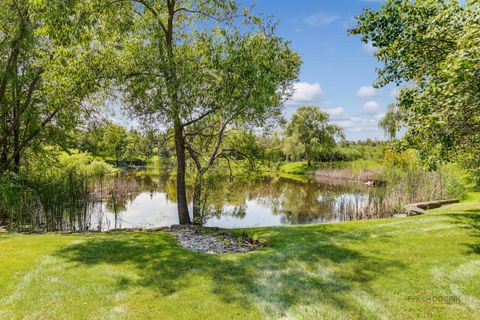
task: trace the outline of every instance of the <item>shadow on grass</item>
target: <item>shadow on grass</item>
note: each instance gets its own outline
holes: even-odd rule
[[[464,228],[473,236],[478,238],[480,241],[480,209],[470,209],[461,211],[463,212],[457,213],[448,214],[446,215],[453,219],[454,223],[461,225]],[[472,253],[480,254],[480,243],[475,244],[467,244],[468,247],[470,247]]]
[[[162,295],[169,295],[192,285],[191,279],[196,276],[203,277],[212,284],[212,293],[220,297],[226,302],[241,302],[249,306],[253,301],[275,316],[282,316],[291,308],[297,305],[305,306],[321,303],[334,305],[338,309],[354,310],[359,308],[358,303],[347,294],[360,282],[363,288],[368,288],[368,283],[378,277],[405,267],[401,262],[393,260],[385,260],[350,249],[348,243],[361,241],[370,235],[359,231],[351,232],[342,232],[340,228],[325,226],[320,228],[278,228],[269,230],[269,246],[260,250],[244,254],[216,255],[197,254],[180,248],[169,234],[164,233],[152,234],[121,234],[90,238],[80,243],[76,243],[55,253],[76,265],[89,266],[101,264],[130,264],[136,267],[138,275],[135,280],[124,278],[116,279],[120,290],[132,285],[152,288]]]

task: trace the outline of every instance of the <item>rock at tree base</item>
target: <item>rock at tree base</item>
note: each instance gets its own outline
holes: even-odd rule
[[[195,227],[189,226],[172,226],[170,231],[174,234],[179,244],[183,247],[192,251],[212,254],[238,252],[247,252],[253,250],[257,247],[255,244],[235,238],[233,235],[227,236],[227,233],[223,234],[223,239],[219,236],[199,232]]]

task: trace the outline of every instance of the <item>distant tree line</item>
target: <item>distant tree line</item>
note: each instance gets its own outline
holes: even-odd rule
[[[89,125],[76,133],[72,143],[72,147],[80,151],[87,152],[95,156],[99,156],[116,165],[124,164],[127,165],[146,165],[154,155],[158,155],[161,151],[161,134],[152,131],[142,132],[137,129],[128,130],[124,126],[115,124],[108,121],[102,121],[102,122]]]

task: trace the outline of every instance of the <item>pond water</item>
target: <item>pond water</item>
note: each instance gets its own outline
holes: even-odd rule
[[[298,181],[304,177],[275,177],[247,183],[231,183],[227,181],[208,195],[208,211],[204,225],[210,227],[239,228],[320,223],[372,218],[364,209],[375,201],[379,196],[378,188],[369,187],[361,183],[316,181],[312,176],[310,181]],[[174,178],[160,172],[144,170],[121,174],[96,187],[95,193],[99,195],[88,208],[86,226],[89,230],[106,230],[124,228],[153,228],[178,224],[177,209]],[[191,192],[186,196],[191,200]]]

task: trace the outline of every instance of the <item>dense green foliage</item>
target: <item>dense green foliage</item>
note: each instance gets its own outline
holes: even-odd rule
[[[92,154],[113,162],[117,166],[121,162],[128,164],[144,165],[147,164],[154,154],[158,154],[163,150],[160,145],[161,137],[153,132],[149,131],[145,133],[140,132],[137,130],[127,130],[125,127],[106,121],[99,123],[94,123],[78,132],[72,145],[75,149]]]
[[[253,237],[267,240],[267,247],[245,254],[210,255],[194,253],[178,247],[170,233],[127,233],[79,235],[0,235],[0,319],[12,319],[30,317],[56,319],[124,318],[129,319],[277,319],[281,318],[308,319],[478,319],[480,293],[478,252],[479,248],[480,198],[477,193],[470,201],[437,209],[419,217],[363,221],[296,227],[260,228],[247,230]],[[427,300],[439,296],[454,297],[450,302]]]
[[[108,29],[108,19],[100,19],[97,13],[101,8],[101,4],[94,1],[53,1],[5,0],[0,3],[0,173],[9,170],[19,171],[24,154],[42,152],[50,145],[64,145],[69,132],[85,120],[87,116],[93,112],[95,104],[87,102],[102,86],[105,73],[113,65],[106,63],[112,50],[109,44],[113,36],[104,37]]]
[[[172,132],[177,163],[177,201],[181,223],[190,223],[186,198],[185,181],[187,152],[194,161],[199,179],[219,157],[226,157],[233,151],[220,148],[227,131],[234,127],[251,128],[265,126],[270,120],[279,116],[283,102],[288,95],[299,71],[300,59],[285,40],[275,34],[275,24],[252,15],[234,0],[221,2],[160,0],[154,1],[71,1],[65,6],[62,1],[12,1],[3,2],[0,7],[1,21],[0,43],[3,60],[0,80],[1,132],[0,140],[1,158],[0,171],[20,171],[20,158],[28,149],[39,153],[71,137],[101,100],[100,91],[121,95],[121,101],[132,115],[138,116],[143,124],[149,123]],[[136,157],[140,153],[149,154],[141,136],[135,133],[128,134],[121,126],[107,125],[101,137],[103,141],[96,146],[90,136],[80,140],[81,146],[93,153],[113,158],[116,164],[123,159]]]
[[[392,105],[387,116],[381,123],[393,137],[402,126],[408,130],[396,146],[403,149],[411,147],[418,149],[427,166],[436,168],[439,162],[456,160],[465,165],[478,174],[480,164],[478,150],[480,146],[480,123],[479,119],[480,97],[479,77],[480,67],[480,12],[477,0],[468,0],[464,3],[456,0],[443,1],[439,0],[418,1],[402,0],[388,0],[378,11],[366,10],[357,19],[357,27],[350,32],[362,36],[363,42],[371,42],[376,49],[375,56],[384,66],[378,70],[377,86],[384,86],[390,83],[401,85],[402,89],[396,104]]]

